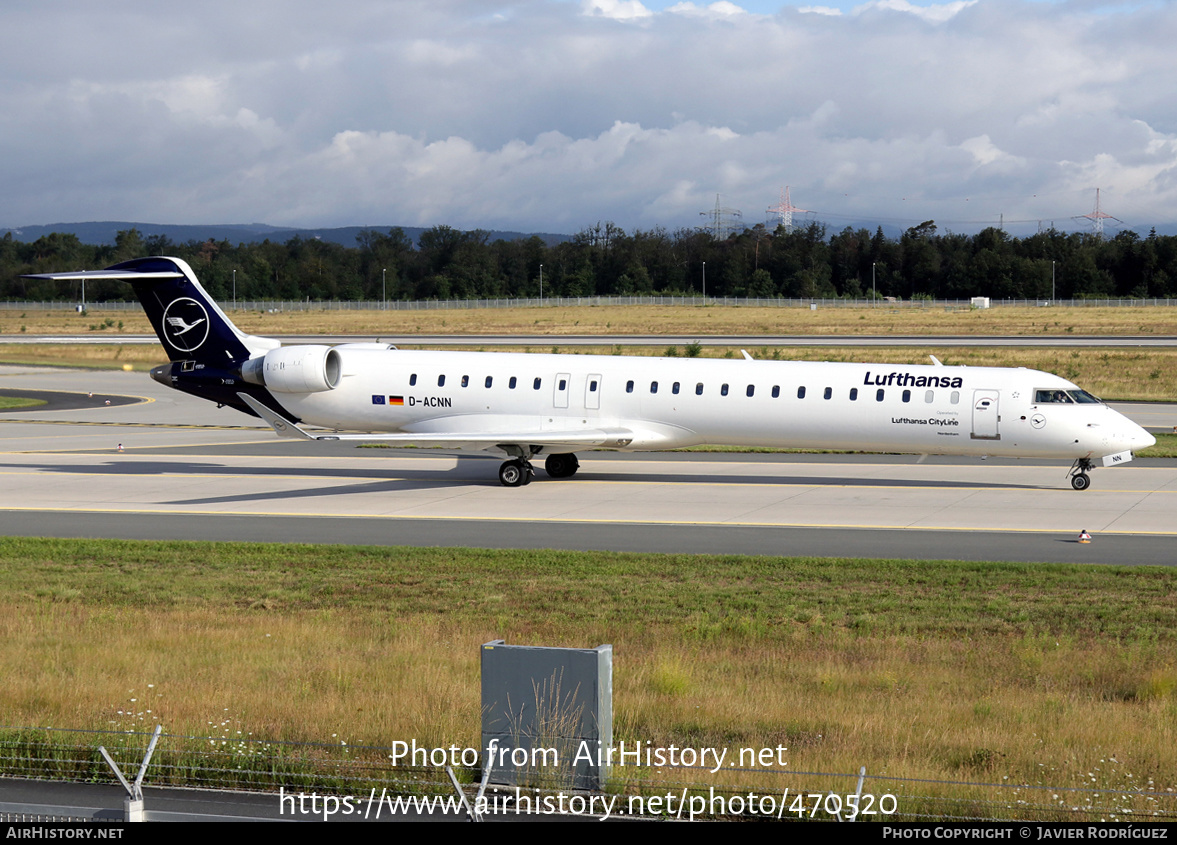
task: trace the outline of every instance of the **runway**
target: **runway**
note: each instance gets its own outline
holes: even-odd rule
[[[506,489],[497,482],[498,457],[417,450],[368,449],[342,444],[281,441],[253,418],[168,390],[142,374],[2,367],[0,387],[136,397],[136,403],[0,414],[0,530],[9,535],[205,539],[518,548],[554,548],[937,559],[1169,564],[1177,558],[1177,461],[1143,461],[1095,472],[1091,491],[1071,491],[1063,463],[932,458],[920,464],[914,456],[582,453],[582,470],[574,479],[550,480],[541,472],[529,487]],[[1158,428],[1177,424],[1177,409],[1164,405],[1131,405],[1120,408]],[[1075,542],[1082,528],[1096,536],[1089,546]]]

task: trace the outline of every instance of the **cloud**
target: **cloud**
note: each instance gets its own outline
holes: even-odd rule
[[[130,1],[108,10],[66,1],[69,14],[47,14],[38,3],[0,5],[0,178],[5,186],[4,225],[115,217],[180,222],[258,221],[311,226],[358,224],[449,225],[567,231],[604,219],[629,227],[694,225],[719,194],[753,223],[789,184],[796,204],[821,211],[831,223],[859,218],[972,220],[1047,216],[1060,220],[1088,211],[1097,185],[1128,222],[1168,223],[1177,204],[1177,118],[1170,46],[1177,37],[1177,4],[1099,6],[991,0],[919,6],[900,0],[877,0],[838,16],[816,7],[752,15],[734,3],[679,3],[661,12],[628,0],[451,0],[355,1],[342,13],[306,2],[235,4],[212,0],[198,10]]]
[[[584,0],[585,14],[597,15],[617,20],[631,20],[651,17],[653,13],[637,0]]]
[[[700,17],[719,18],[726,18],[747,13],[743,8],[725,0],[703,6],[690,2],[682,2],[674,4],[665,10],[669,13]]]
[[[930,22],[941,23],[950,19],[963,10],[975,4],[979,0],[958,0],[948,3],[919,6],[905,0],[872,0],[855,10],[856,14],[871,9],[881,9],[910,14]]]

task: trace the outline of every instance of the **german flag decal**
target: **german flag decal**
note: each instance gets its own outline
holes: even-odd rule
[[[389,404],[395,406],[404,406],[404,400],[403,396],[388,396]]]

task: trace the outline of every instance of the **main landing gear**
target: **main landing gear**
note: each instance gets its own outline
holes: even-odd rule
[[[508,453],[515,456],[501,465],[499,469],[499,479],[504,486],[513,487],[524,486],[532,482],[535,470],[529,460],[536,452],[523,456],[522,449],[514,448]],[[551,454],[545,460],[544,469],[551,478],[567,478],[575,474],[579,468],[579,461],[573,453]]]
[[[579,462],[575,455],[571,453],[553,454],[548,456],[545,461],[545,470],[550,477],[557,478],[564,478],[573,476],[579,468]]]
[[[514,459],[504,462],[499,469],[499,475],[500,481],[504,486],[515,487],[529,484],[533,478],[534,470],[530,462],[523,459]]]
[[[1071,485],[1075,490],[1080,491],[1088,489],[1090,485],[1090,477],[1088,473],[1094,466],[1089,458],[1081,458],[1076,460],[1071,469]]]

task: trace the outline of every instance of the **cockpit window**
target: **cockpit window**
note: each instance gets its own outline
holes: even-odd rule
[[[1101,400],[1089,393],[1079,389],[1070,390],[1054,389],[1036,389],[1035,394],[1035,404],[1102,404]]]
[[[1035,400],[1036,404],[1072,404],[1073,401],[1064,390],[1048,390],[1040,389],[1035,391]]]

